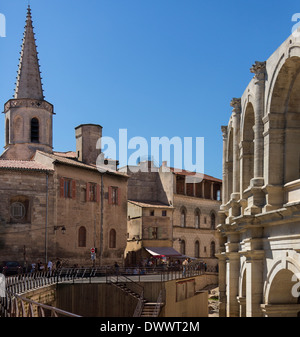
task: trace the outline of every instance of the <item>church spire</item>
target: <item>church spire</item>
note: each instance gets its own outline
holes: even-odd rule
[[[17,80],[14,97],[15,99],[28,98],[40,100],[43,100],[44,98],[41,80],[37,49],[36,47],[33,29],[31,13],[31,9],[29,5],[28,5],[26,22],[23,40],[18,72]]]

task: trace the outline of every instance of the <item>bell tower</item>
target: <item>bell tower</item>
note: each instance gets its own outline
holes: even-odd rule
[[[50,153],[53,151],[52,131],[53,109],[53,105],[48,102],[44,99],[38,56],[33,29],[32,19],[30,6],[28,5],[26,22],[21,52],[16,85],[15,89],[14,98],[5,103],[4,107],[5,119],[5,150],[1,156],[1,159],[21,160],[30,160],[33,156],[36,150],[39,150]]]

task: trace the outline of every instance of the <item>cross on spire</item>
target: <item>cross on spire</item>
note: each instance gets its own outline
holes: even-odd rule
[[[24,98],[28,98],[40,100],[44,99],[40,73],[40,69],[38,60],[38,56],[33,29],[31,11],[30,5],[28,5],[26,23],[25,28],[19,65],[18,72],[17,80],[14,97],[16,99]]]

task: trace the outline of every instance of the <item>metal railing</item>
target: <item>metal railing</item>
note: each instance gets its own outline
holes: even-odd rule
[[[101,278],[103,282],[110,283],[126,283],[126,286],[134,292],[139,295],[139,301],[134,315],[140,314],[143,308],[144,300],[144,288],[138,283],[143,280],[143,276],[154,276],[156,281],[166,281],[201,275],[211,270],[203,270],[191,264],[187,269],[185,275],[180,267],[175,268],[157,267],[142,267],[130,268],[122,267],[117,270],[113,267],[109,266],[81,268],[61,268],[57,270],[36,272],[5,277],[6,291],[6,297],[0,297],[0,316],[25,315],[24,308],[26,308],[27,315],[31,316],[34,313],[39,316],[44,316],[46,312],[52,316],[61,315],[76,317],[73,314],[65,312],[62,310],[29,300],[25,296],[26,292],[53,284],[63,282],[91,282],[96,278]],[[37,311],[33,311],[33,307],[37,307]]]

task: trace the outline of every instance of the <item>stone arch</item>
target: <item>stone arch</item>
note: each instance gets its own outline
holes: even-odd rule
[[[240,154],[241,162],[240,166],[241,174],[240,173],[241,179],[240,181],[241,185],[241,193],[250,186],[250,181],[254,176],[254,130],[255,120],[254,109],[252,103],[248,102],[245,110],[242,127],[241,152]]]
[[[194,212],[195,222],[194,224],[196,229],[200,228],[200,225],[201,221],[200,223],[201,216],[201,212],[199,208],[197,207]]]
[[[116,248],[116,231],[115,229],[111,229],[109,233],[109,248]]]
[[[295,259],[289,256],[284,256],[275,260],[267,276],[264,286],[263,296],[265,304],[297,304],[297,298],[293,296],[292,291],[293,287],[298,281],[292,277],[295,275],[299,275],[300,271],[300,266]]]
[[[280,60],[277,66],[278,70],[277,76],[274,82],[271,95],[269,97],[269,150],[269,168],[272,164],[274,174],[269,175],[269,184],[282,185],[300,178],[300,88],[300,57],[293,56],[289,58]]]
[[[23,126],[23,118],[21,116],[17,115],[14,119],[13,124],[14,142],[20,142],[24,141]]]

